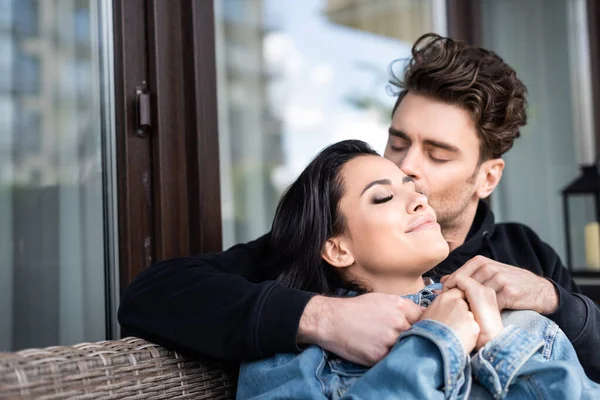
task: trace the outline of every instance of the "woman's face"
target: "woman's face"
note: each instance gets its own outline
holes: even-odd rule
[[[374,156],[360,156],[346,163],[341,170],[345,190],[340,203],[340,210],[346,219],[346,230],[341,239],[347,243],[356,265],[367,277],[372,276],[399,275],[408,276],[421,275],[446,258],[449,252],[449,247],[442,235],[433,210],[429,205],[425,196],[416,192],[414,184],[394,163],[382,157]],[[361,272],[355,269],[354,274]]]

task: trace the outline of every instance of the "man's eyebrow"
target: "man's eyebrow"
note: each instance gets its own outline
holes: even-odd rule
[[[388,130],[389,134],[393,136],[400,137],[398,138],[404,139],[410,141],[410,139],[407,134],[402,131],[398,130],[394,128],[390,127]]]
[[[427,139],[422,142],[427,146],[436,147],[448,151],[455,153],[459,153],[460,152],[459,148],[450,144],[430,139]]]
[[[387,179],[379,179],[381,180],[376,180],[367,184],[361,193],[361,196],[370,188],[376,185],[390,185],[392,184],[391,180]]]

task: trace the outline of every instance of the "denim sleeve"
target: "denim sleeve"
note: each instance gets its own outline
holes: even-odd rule
[[[459,340],[450,328],[436,321],[430,320],[424,320],[418,322],[400,336],[399,340],[386,357],[355,382],[353,386],[345,393],[343,399],[364,399],[373,398],[375,392],[378,398],[427,399],[463,399],[470,390],[471,378],[470,367],[467,361],[467,356]]]
[[[595,384],[588,379],[576,358],[563,361],[548,360],[544,358],[539,350],[543,348],[544,344],[543,340],[515,326],[508,326],[498,337],[484,346],[471,360],[471,365],[474,377],[497,399],[508,398],[528,398],[537,399],[560,398],[598,398],[600,386]]]

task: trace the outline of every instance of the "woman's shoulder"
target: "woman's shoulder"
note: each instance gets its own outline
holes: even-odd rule
[[[313,344],[297,354],[279,354],[259,360],[242,363],[238,383],[238,395],[244,398],[263,393],[276,393],[282,397],[297,397],[299,392],[328,397],[333,393],[343,393],[351,387],[355,381],[365,373],[369,368],[344,359]],[[296,383],[301,384],[299,388]]]
[[[299,370],[306,369],[315,368],[326,360],[327,354],[325,350],[315,345],[311,345],[299,353],[279,353],[272,356],[256,360],[246,361],[241,364],[240,370],[240,374],[245,373],[259,373],[263,370],[273,370],[274,368],[281,367],[295,368]]]
[[[326,352],[318,346],[309,346],[299,353],[281,353],[258,360],[246,361],[241,364],[238,380],[237,399],[251,398],[268,393],[270,397],[285,398],[301,397],[318,398],[325,395],[325,390],[320,376],[326,361]]]

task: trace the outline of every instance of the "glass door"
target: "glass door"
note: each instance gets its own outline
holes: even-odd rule
[[[0,351],[55,345],[64,345],[115,337],[113,276],[115,253],[114,147],[112,33],[112,2],[87,0],[0,0],[0,222]]]
[[[486,0],[482,2],[483,34],[484,46],[498,53],[513,67],[528,89],[528,121],[514,147],[505,155],[506,165],[500,185],[492,195],[492,206],[498,222],[517,221],[532,227],[566,262],[565,235],[561,191],[580,174],[580,164],[588,165],[594,163],[594,130],[592,92],[586,0],[556,0],[524,2],[515,0],[501,1]],[[585,222],[593,220],[593,204],[584,197],[571,202],[574,207],[570,210],[573,236],[573,267],[577,269],[586,267]]]

